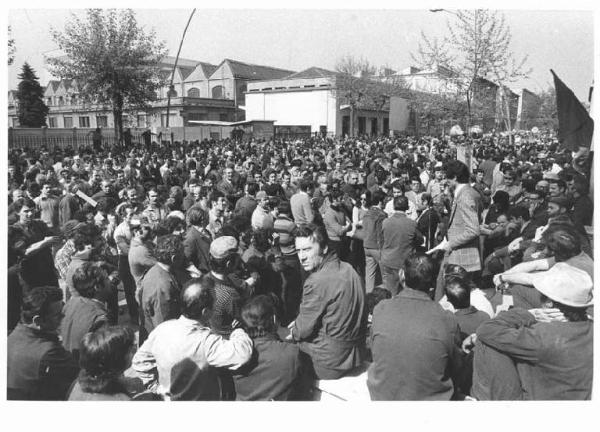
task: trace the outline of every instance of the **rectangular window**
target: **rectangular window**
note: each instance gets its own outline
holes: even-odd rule
[[[56,128],[57,126],[57,119],[54,117],[49,117],[48,120],[48,127],[51,128]]]
[[[175,121],[177,117],[177,115],[173,113],[170,113],[169,118],[169,127],[173,127],[175,125]],[[161,127],[166,127],[167,125],[167,118],[166,114],[161,114]]]
[[[141,128],[145,128],[146,126],[146,116],[144,115],[137,115],[137,127]]]
[[[364,134],[366,131],[366,118],[361,116],[359,117],[358,118],[358,133],[360,134]]]
[[[96,120],[97,127],[108,127],[108,121],[107,116],[98,116],[97,115]]]
[[[73,126],[73,118],[71,117],[64,117],[64,127],[67,128],[72,128]]]
[[[188,114],[188,120],[199,121],[201,121],[208,120],[208,116],[207,113],[203,113],[191,112],[189,113]]]
[[[219,116],[219,121],[228,121],[228,114],[226,113],[220,113]]]
[[[86,116],[84,117],[79,117],[79,127],[82,128],[89,128],[90,126],[90,118]]]

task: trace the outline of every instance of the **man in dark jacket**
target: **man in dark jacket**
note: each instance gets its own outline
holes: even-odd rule
[[[289,400],[294,394],[300,373],[300,353],[297,345],[286,343],[280,340],[277,334],[277,322],[275,318],[275,310],[271,297],[264,295],[260,295],[249,300],[242,309],[241,318],[243,328],[253,340],[253,353],[251,359],[237,371],[234,377],[237,400]]]
[[[405,213],[408,209],[408,199],[404,196],[399,196],[394,198],[394,214],[382,222],[383,242],[381,252],[381,256],[382,274],[385,287],[394,295],[398,293],[398,286],[399,280],[398,271],[403,266],[404,262],[409,255],[415,251],[416,247],[423,243],[423,235],[418,231],[416,222],[408,218]]]
[[[433,261],[425,255],[416,255],[407,259],[404,270],[400,273],[400,282],[403,288],[397,296],[380,302],[374,309],[371,340],[372,346],[373,362],[368,371],[367,383],[372,400],[450,400],[454,392],[453,378],[459,376],[462,366],[460,331],[455,317],[429,298],[429,290],[434,286],[435,278]]]
[[[190,226],[185,235],[183,243],[185,256],[189,263],[193,264],[202,274],[206,274],[210,271],[209,258],[209,252],[211,240],[210,235],[205,227],[208,225],[208,214],[198,207],[193,207],[188,211],[187,218]]]
[[[110,281],[104,270],[90,262],[86,262],[76,270],[72,278],[74,287],[79,295],[70,297],[63,310],[64,317],[61,324],[61,336],[63,345],[73,356],[77,361],[79,358],[79,346],[86,333],[92,332],[108,323],[108,314],[106,302],[111,296],[113,289]]]
[[[380,260],[381,262],[381,247],[383,243],[382,223],[388,217],[384,210],[386,194],[382,191],[377,191],[372,194],[371,201],[372,206],[367,212],[363,218],[363,228],[364,236],[363,245],[365,252],[365,272],[366,292],[368,293],[372,291],[376,284],[381,281]]]
[[[323,226],[310,224],[298,227],[295,232],[296,247],[302,268],[310,274],[304,283],[302,300],[297,318],[289,327],[291,332],[289,337],[300,344],[300,349],[310,357],[316,377],[320,379],[338,379],[362,364],[367,321],[367,311],[365,301],[365,294],[359,276],[350,264],[340,261],[336,255],[328,250],[328,236]]]
[[[78,374],[78,368],[70,353],[65,350],[58,338],[57,331],[62,318],[63,298],[62,291],[56,287],[38,287],[31,290],[24,298],[22,307],[21,322],[9,336],[7,342],[7,400],[64,400],[69,387]]]
[[[593,322],[587,317],[586,308],[592,305],[592,278],[584,271],[561,261],[548,271],[540,272],[533,277],[533,284],[543,299],[541,308],[528,310],[516,308],[501,313],[495,318],[480,325],[477,330],[476,336],[473,382],[473,395],[479,400],[587,400],[591,398],[593,366]]]

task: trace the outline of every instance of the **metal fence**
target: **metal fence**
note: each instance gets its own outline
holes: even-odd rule
[[[95,129],[91,128],[42,128],[8,128],[8,149],[39,149],[43,147],[49,150],[57,148],[71,148],[77,151],[84,148],[92,148],[92,136]],[[101,130],[102,136],[102,145],[111,147],[119,143],[114,130],[106,128]],[[141,128],[131,128],[132,139],[132,143],[142,143],[143,139],[141,135],[145,129]]]

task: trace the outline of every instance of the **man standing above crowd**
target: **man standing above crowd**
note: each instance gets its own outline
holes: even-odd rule
[[[447,239],[431,251],[438,249],[444,250],[444,258],[438,279],[435,295],[436,301],[443,297],[442,273],[444,264],[453,264],[461,266],[469,273],[476,273],[472,279],[478,280],[481,264],[479,248],[480,222],[480,194],[469,185],[469,168],[461,162],[456,160],[451,160],[446,167],[446,176],[450,184],[454,189],[454,199],[448,225]]]
[[[320,379],[338,379],[362,364],[367,318],[364,289],[357,273],[349,264],[339,260],[335,253],[328,250],[328,238],[325,229],[321,226],[311,224],[298,227],[295,232],[296,247],[301,264],[305,271],[310,273],[304,284],[302,300],[299,313],[294,322],[288,327],[292,330],[289,337],[300,344],[300,349],[310,357],[316,377]]]

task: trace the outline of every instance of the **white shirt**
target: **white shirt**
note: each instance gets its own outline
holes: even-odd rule
[[[416,220],[418,216],[416,207],[414,203],[410,200],[408,200],[408,204],[409,208],[408,209],[405,213],[408,218],[414,220]],[[384,211],[389,215],[387,216],[392,216],[395,212],[393,205],[393,197],[392,199],[388,201],[384,209]]]
[[[490,302],[486,297],[484,292],[477,288],[476,288],[471,291],[470,296],[470,303],[478,310],[487,313],[490,317],[494,317],[494,313],[493,308]],[[439,303],[443,309],[448,310],[454,313],[455,310],[452,304],[447,300],[447,296],[445,294],[439,301]]]

